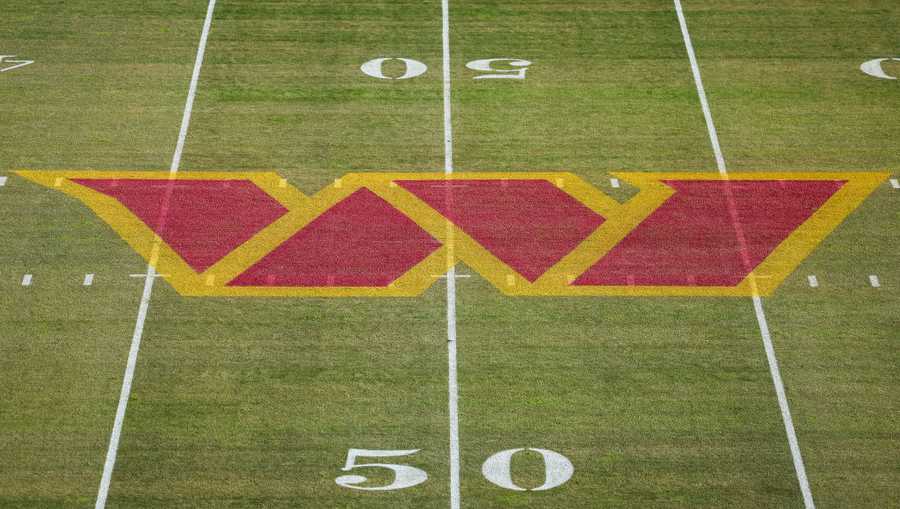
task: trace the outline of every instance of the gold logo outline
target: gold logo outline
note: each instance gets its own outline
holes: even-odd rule
[[[579,177],[569,172],[465,172],[448,175],[440,173],[348,173],[313,195],[306,196],[274,172],[185,171],[174,174],[165,171],[21,170],[16,174],[80,200],[99,216],[183,296],[329,297],[408,297],[420,295],[451,267],[462,261],[503,293],[512,296],[769,296],[783,281],[889,174],[882,172],[743,172],[723,176],[716,173],[682,172],[613,172],[614,176],[638,188],[638,194],[621,204]],[[791,233],[736,286],[601,286],[571,285],[572,281],[603,257],[676,191],[662,180],[841,180],[847,182],[808,219]],[[403,213],[443,245],[386,287],[226,286],[230,282],[324,212],[360,188],[368,189]],[[398,180],[431,180],[447,181],[468,180],[545,180],[606,219],[602,225],[532,283],[479,244],[454,223],[394,182]],[[263,229],[201,273],[197,273],[164,241],[120,202],[103,193],[75,183],[72,179],[232,180],[249,180],[287,209],[287,213]]]

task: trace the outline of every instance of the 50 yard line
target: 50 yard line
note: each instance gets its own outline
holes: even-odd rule
[[[112,476],[115,465],[120,438],[135,371],[137,359],[154,283],[157,276],[155,269],[159,248],[158,240],[153,248],[147,270],[122,385],[119,400],[96,501],[95,509],[105,509]],[[178,172],[190,121],[198,83],[214,11],[216,0],[209,0],[203,27],[195,59],[193,70],[178,137],[170,168],[171,179]]]
[[[752,273],[750,281],[753,289],[752,301],[770,372],[782,417],[796,474],[806,509],[814,509],[815,507],[784,387],[761,298],[757,292]],[[727,169],[703,84],[701,75],[680,0],[673,0],[701,105],[719,173],[727,179]],[[735,217],[737,233],[743,244],[743,235]]]
[[[453,256],[452,236],[448,240],[448,256],[447,291],[446,295],[447,305],[446,309],[448,349],[448,403],[449,425],[450,484],[450,509],[460,509],[460,464],[457,365],[456,296],[456,275]],[[444,169],[446,176],[453,173],[452,117],[451,100],[451,82],[449,32],[449,0],[442,0],[442,52],[444,153]],[[452,229],[448,221],[448,235],[452,235]]]

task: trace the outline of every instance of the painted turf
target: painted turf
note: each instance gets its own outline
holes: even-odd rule
[[[507,295],[697,295],[746,296],[771,294],[808,254],[888,176],[880,173],[750,173],[718,175],[707,173],[616,173],[641,192],[621,204],[569,173],[349,174],[310,198],[273,173],[184,172],[177,175],[159,172],[23,171],[19,175],[82,200],[185,295],[320,296],[417,296],[435,282],[432,277],[463,261]]]
[[[279,203],[248,180],[180,180],[173,182],[169,180],[125,179],[72,179],[74,183],[87,187],[111,197],[121,204],[156,233],[195,271],[202,272],[288,211]]]
[[[493,254],[499,259],[503,260],[508,266],[523,275],[525,275],[525,269],[524,269],[516,264],[514,259],[503,256],[501,252],[495,247],[486,247],[487,250]],[[492,239],[490,235],[481,239],[476,239],[481,245],[485,245],[487,243],[491,243]],[[469,228],[467,228],[460,226],[461,230],[465,231],[471,237],[475,238],[471,232],[473,231]],[[318,218],[313,220],[314,222],[323,217],[329,214],[333,209],[333,208],[322,213]],[[450,282],[455,278],[448,278],[448,301],[450,297]],[[173,249],[180,253],[184,253],[184,248]],[[182,258],[187,261],[189,256],[187,255],[182,255]],[[448,317],[450,313],[450,308],[448,302]],[[449,336],[450,325],[448,321],[448,334]],[[206,276],[208,281],[208,278],[214,276],[211,274]],[[445,210],[443,211],[445,216],[448,215]],[[455,332],[454,334],[451,341],[455,339]],[[145,224],[153,224],[151,223],[145,221]],[[340,202],[336,207],[345,202]],[[311,221],[307,227],[313,224]],[[454,354],[454,365],[455,363],[455,352]],[[454,219],[455,223],[459,220]],[[286,243],[281,245],[284,246]],[[162,235],[162,231],[160,234]],[[455,292],[454,297],[455,299]]]
[[[148,255],[148,261],[143,288],[136,318],[118,402],[102,474],[95,503],[95,509],[104,509],[107,502],[118,453],[118,449],[132,387],[145,324],[147,317],[154,284],[157,276],[156,265],[159,256],[160,246],[164,244],[159,237],[155,237]],[[191,117],[199,79],[216,4],[216,0],[209,0],[198,45],[178,137],[171,161],[169,173],[169,189],[171,189],[172,180],[179,170]],[[159,225],[164,225],[166,214],[165,210],[171,193],[167,193],[163,202]]]

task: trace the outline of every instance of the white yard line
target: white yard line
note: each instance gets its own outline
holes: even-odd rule
[[[118,447],[132,385],[139,350],[153,287],[156,277],[155,264],[159,246],[154,247],[148,266],[134,330],[113,427],[97,497],[95,509],[105,508],[117,454]],[[198,48],[177,142],[170,166],[170,174],[174,176],[179,170],[183,149],[190,122],[192,110],[214,11],[216,0],[209,0],[208,6]]]
[[[129,353],[113,427],[95,507],[97,509],[105,508],[114,467],[128,400],[130,395],[144,325],[149,308],[150,297],[155,279],[152,275],[154,271],[153,266],[148,266],[148,273],[144,285]]]
[[[191,118],[194,100],[195,98],[209,33],[211,26],[216,0],[210,0],[208,6],[194,65],[192,76],[190,83],[175,151],[170,166],[170,172],[175,173],[179,170],[183,150]]]
[[[450,267],[447,273],[447,304],[448,388],[450,473],[450,509],[460,509],[460,470],[458,388],[457,374],[456,285],[456,274],[453,257],[453,247],[449,247]],[[449,10],[449,0],[442,0],[443,107],[444,111],[443,125],[444,129],[445,175],[453,174],[453,164],[451,90]],[[448,234],[452,235],[452,230],[448,222]],[[447,239],[452,244],[452,238]]]
[[[712,117],[702,80],[699,67],[691,40],[680,0],[674,0],[675,7],[693,75],[709,135],[710,140],[720,174],[727,175],[727,171],[725,162],[714,123]]]
[[[447,282],[447,317],[448,347],[448,401],[450,445],[450,509],[460,509],[460,468],[458,394],[457,370],[456,291],[455,268],[451,268]]]
[[[753,283],[754,293],[752,300],[755,313],[766,354],[771,376],[776,393],[791,453],[796,474],[806,509],[814,509],[814,504],[790,410],[761,299]],[[691,67],[694,79],[707,127],[710,140],[720,174],[728,178],[727,168],[710,110],[701,75],[680,0],[673,0]],[[738,237],[743,238],[742,232],[738,231]],[[739,229],[737,222],[735,226]]]
[[[453,173],[453,161],[451,99],[450,41],[449,20],[449,0],[442,0],[442,45],[443,63],[442,62],[443,73],[444,141],[445,159],[445,173],[449,175]]]
[[[806,508],[811,509],[815,508],[810,488],[793,422],[778,363],[771,338],[766,318],[762,305],[762,298],[755,294],[752,298],[758,324],[763,341],[772,379],[775,389],[784,424],[796,474],[801,490]]]

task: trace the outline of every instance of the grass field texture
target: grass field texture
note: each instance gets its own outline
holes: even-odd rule
[[[13,175],[19,169],[169,170],[208,5],[203,1],[151,0],[143,2],[7,0],[0,18],[0,53],[35,62],[0,75],[0,174],[8,177],[0,199],[0,508],[90,507],[95,505],[148,266],[112,229],[77,200]],[[804,503],[752,300],[747,297],[508,297],[460,264],[455,294],[459,440],[459,508],[730,507],[804,507]],[[423,508],[454,507],[449,436],[447,280],[412,298],[193,298],[181,296],[161,277],[153,288],[106,507],[114,508]],[[441,1],[288,1],[217,1],[180,166],[185,171],[276,171],[310,196],[349,172],[443,172],[446,158]],[[448,14],[453,163],[456,172],[570,171],[622,203],[637,190],[610,182],[612,171],[718,171],[675,7],[671,1],[450,1]],[[884,171],[897,178],[900,167],[900,81],[873,78],[858,69],[868,59],[900,56],[900,5],[890,0],[752,2],[685,0],[684,10],[727,168],[734,172]],[[814,502],[819,508],[900,507],[900,458],[897,435],[900,320],[900,191],[885,180],[763,303]],[[548,491],[510,491],[486,480],[481,465],[495,452],[536,447],[561,453],[575,466],[571,480]],[[359,462],[407,464],[428,472],[426,483],[386,492],[352,490],[334,482],[344,474],[367,475],[367,487],[388,485],[394,476],[383,468],[341,471],[351,449],[421,451],[398,458],[361,458]],[[361,64],[377,57],[405,57],[426,63],[428,72],[408,80],[375,79],[360,71]],[[465,63],[490,57],[531,61],[525,80],[483,79]],[[546,479],[540,454],[527,451],[512,456],[512,482],[533,489]],[[886,61],[884,72],[900,77],[900,61]],[[395,60],[383,72],[394,77],[404,70]]]

